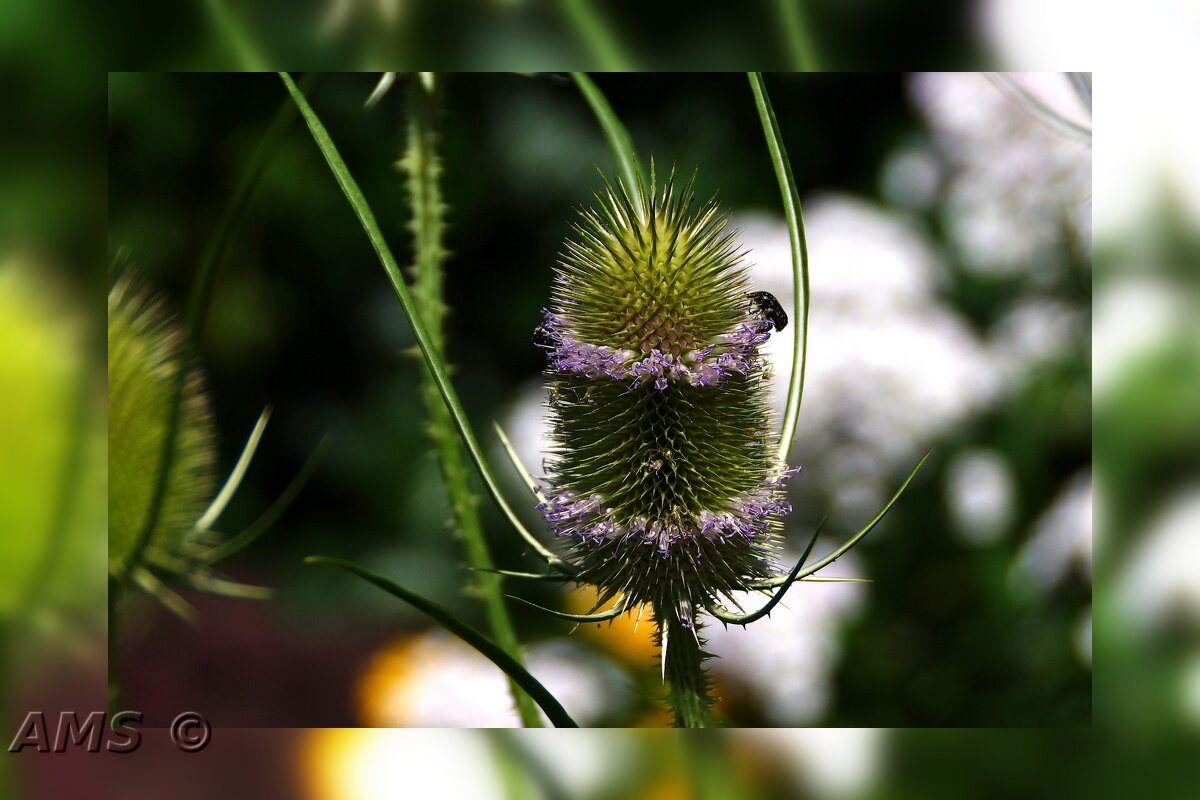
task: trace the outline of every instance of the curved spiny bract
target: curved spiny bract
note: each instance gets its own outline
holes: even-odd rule
[[[707,681],[700,666],[705,657],[696,617],[704,608],[779,572],[774,558],[782,516],[789,511],[782,484],[794,472],[774,459],[774,422],[768,406],[765,364],[759,352],[774,325],[749,298],[745,263],[715,202],[694,205],[692,183],[678,191],[672,179],[656,192],[652,169],[651,188],[605,184],[595,208],[582,211],[555,278],[551,304],[534,340],[547,353],[552,427],[545,502],[538,507],[578,571],[575,579],[596,586],[602,603],[617,595],[653,606],[672,705],[683,724],[701,724],[708,715]],[[639,193],[645,213],[638,214],[630,192]]]

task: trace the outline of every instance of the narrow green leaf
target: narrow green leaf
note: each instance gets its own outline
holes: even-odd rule
[[[437,102],[432,74],[421,73],[430,77],[426,84],[410,83],[406,92],[408,118],[406,144],[398,165],[406,179],[411,215],[414,255],[411,292],[416,309],[428,330],[437,356],[445,359],[445,318],[447,310],[444,293],[446,210],[440,179],[442,168],[438,152]],[[428,368],[421,369],[421,393],[426,409],[427,431],[433,441],[451,514],[469,565],[480,570],[469,575],[476,594],[485,608],[490,632],[498,644],[518,663],[522,662],[520,644],[503,600],[500,577],[484,571],[495,567],[479,518],[477,496],[471,487],[461,445],[448,409]],[[542,727],[541,719],[531,699],[512,681],[509,688],[524,727]]]
[[[559,0],[562,12],[577,37],[579,37],[600,69],[611,72],[625,72],[636,71],[632,60],[627,54],[606,20],[594,5],[595,0]]]
[[[498,422],[493,421],[493,425],[505,452],[516,471],[534,498],[539,504],[548,502],[546,496],[538,487],[531,474],[521,461],[520,458],[505,432]]]
[[[477,571],[488,572],[506,577],[546,582],[564,583],[571,580],[569,576],[551,573],[539,573],[494,569],[478,570]]]
[[[806,0],[776,0],[776,7],[788,49],[792,70],[800,72],[818,72],[822,71],[810,31],[810,23],[804,7]]]
[[[799,572],[796,576],[783,576],[754,584],[752,588],[770,588],[781,585],[787,582],[805,578],[817,572],[835,561],[842,555],[853,547],[875,527],[902,495],[932,452],[930,449],[921,458],[892,497],[870,521],[859,531],[826,557]]]
[[[269,407],[263,410],[245,444],[242,452],[225,483],[204,512],[195,523],[194,528],[198,531],[206,531],[212,527],[225,509],[243,480],[263,435],[271,412]]]
[[[269,69],[267,61],[260,53],[241,22],[227,6],[224,0],[205,0],[205,6],[216,32],[218,40],[223,42],[235,57],[241,72],[263,72]]]
[[[787,578],[773,597],[757,611],[742,615],[734,615],[715,605],[707,609],[711,615],[723,622],[731,624],[746,625],[768,615],[781,601],[786,592],[795,581],[808,558],[828,517],[822,519],[816,528],[805,550]]]
[[[544,607],[514,595],[505,595],[506,597],[542,612],[560,619],[583,623],[600,622],[614,619],[625,613],[628,609],[623,603],[619,603],[612,609],[591,614],[571,614]]]
[[[202,254],[189,296],[186,312],[182,354],[185,362],[192,359],[194,345],[206,322],[212,288],[216,275],[232,239],[232,232],[285,132],[292,121],[295,111],[285,103],[276,113],[252,155]],[[190,370],[178,368],[174,381],[162,450],[154,480],[154,488],[144,524],[130,556],[126,562],[126,574],[118,577],[126,581],[131,571],[138,566],[158,524],[166,499],[169,475],[175,459],[182,420],[184,391]]]
[[[644,184],[644,175],[630,136],[627,130],[616,115],[604,95],[584,72],[572,72],[572,77],[597,119],[615,157],[620,175],[625,185],[629,190],[631,199],[639,215],[645,214],[641,193],[635,188]]]
[[[501,493],[499,486],[483,454],[450,381],[445,366],[416,310],[398,265],[388,246],[371,209],[324,126],[289,75],[281,72],[280,77],[306,122],[316,143],[369,239],[398,298],[425,361],[449,410],[466,448],[490,495],[516,531],[547,562],[558,566],[564,562],[543,545],[526,529]]]
[[[554,696],[535,678],[498,645],[479,631],[442,606],[408,590],[391,581],[352,562],[342,559],[320,556],[309,556],[304,560],[310,564],[323,564],[341,569],[359,577],[420,610],[489,659],[524,690],[538,705],[556,727],[578,727]]]
[[[804,383],[810,294],[809,289],[808,254],[802,210],[792,171],[776,118],[767,95],[761,73],[751,72],[748,76],[781,194],[788,230],[793,269],[793,302],[797,318],[794,327],[793,361],[777,457],[782,462],[787,462],[797,426]]]
[[[254,541],[273,525],[297,497],[314,472],[330,443],[331,435],[325,435],[289,484],[274,502],[252,523],[246,529],[205,551],[204,560],[205,565],[213,565],[228,558],[243,549]]]

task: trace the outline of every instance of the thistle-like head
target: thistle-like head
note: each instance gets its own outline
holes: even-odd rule
[[[592,208],[584,209],[565,248],[553,285],[552,300],[534,341],[547,352],[553,449],[547,462],[549,490],[540,510],[553,532],[567,543],[580,580],[596,585],[603,599],[621,595],[628,605],[648,603],[683,626],[693,628],[698,611],[777,572],[773,558],[781,517],[790,510],[782,483],[793,472],[777,461],[761,348],[775,326],[750,295],[743,255],[715,201],[695,203],[692,179],[680,190],[672,177],[657,189],[652,172],[651,187],[606,183]]]

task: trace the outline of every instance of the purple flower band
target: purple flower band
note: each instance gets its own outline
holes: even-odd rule
[[[565,329],[561,319],[543,308],[544,321],[540,330],[551,367],[554,371],[577,374],[591,378],[607,377],[616,380],[633,379],[633,388],[652,381],[657,390],[665,390],[671,381],[683,382],[696,387],[717,385],[726,377],[734,373],[745,374],[762,363],[756,349],[768,340],[774,323],[754,311],[730,333],[718,337],[716,342],[677,356],[654,349],[640,359],[636,351],[578,342]]]
[[[609,541],[633,542],[656,547],[664,558],[669,556],[673,545],[681,541],[690,541],[699,538],[722,543],[737,536],[750,542],[764,533],[771,519],[787,515],[792,507],[782,493],[785,481],[799,472],[801,467],[788,468],[756,489],[742,495],[731,502],[727,510],[719,512],[702,511],[689,523],[664,522],[639,516],[621,523],[614,519],[614,511],[599,494],[582,497],[570,489],[552,495],[537,507],[553,533],[559,537],[573,537],[587,544],[596,545]]]

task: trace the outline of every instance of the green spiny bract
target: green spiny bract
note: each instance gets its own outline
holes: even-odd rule
[[[187,368],[182,354],[182,333],[166,314],[163,304],[144,289],[136,288],[127,274],[109,291],[108,306],[109,434],[109,573],[120,577],[141,564],[173,571],[183,569],[196,547],[194,526],[214,492],[215,443],[213,425],[199,372],[192,369],[186,378],[174,460],[169,472],[161,511],[142,553],[136,552],[151,509],[178,371]]]
[[[746,269],[724,217],[713,200],[693,208],[692,183],[678,192],[672,179],[656,192],[652,168],[651,188],[606,185],[596,208],[583,211],[556,274],[551,306],[534,339],[548,354],[552,449],[546,464],[549,486],[540,509],[553,532],[568,544],[574,579],[597,586],[602,603],[615,597],[626,608],[649,603],[655,615],[673,707],[684,724],[703,722],[709,704],[697,615],[750,584],[777,574],[774,557],[782,516],[790,510],[782,490],[790,471],[774,456],[774,420],[768,406],[765,364],[758,352],[773,326],[749,296]]]

